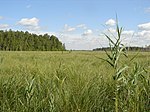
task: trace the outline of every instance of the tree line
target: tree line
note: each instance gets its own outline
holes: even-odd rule
[[[135,46],[129,47],[124,48],[129,51],[150,51],[150,44],[149,46],[143,47],[133,47]],[[103,48],[98,48],[92,50],[94,51],[110,51],[111,50],[110,47],[101,47]]]
[[[7,51],[61,51],[65,50],[65,45],[63,44],[62,43],[57,37],[53,35],[51,36],[47,34],[41,35],[34,34],[30,33],[27,31],[26,32],[20,31],[11,31],[13,30],[6,31],[0,30],[0,50]]]

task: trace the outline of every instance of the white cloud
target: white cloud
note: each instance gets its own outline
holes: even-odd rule
[[[34,26],[36,27],[32,26],[30,26],[26,27],[27,30],[36,31],[40,31],[41,27],[39,26]]]
[[[116,29],[111,27],[110,28],[102,30],[99,35],[100,36],[104,36],[104,34],[106,34],[111,37],[114,36],[112,37],[116,36]]]
[[[66,30],[69,32],[76,30],[76,28],[71,27]]]
[[[9,25],[7,24],[0,24],[0,29],[5,29],[9,28]]]
[[[136,37],[139,37],[145,39],[149,39],[150,41],[150,31],[143,30],[143,31],[138,32],[136,33]],[[150,43],[150,42],[149,41],[149,43]]]
[[[139,26],[137,27],[141,30],[150,30],[150,22],[147,23],[137,25]]]
[[[77,31],[81,30],[79,31],[83,30],[87,30],[87,26],[84,24],[79,24],[75,26],[71,26],[67,24],[65,24],[63,30],[63,32],[69,32],[67,33],[71,32],[79,30]]]
[[[115,31],[117,30],[113,28],[109,28],[109,31],[113,33],[117,32]]]
[[[80,28],[87,29],[86,25],[84,24],[80,24],[75,27]]]
[[[96,31],[94,34],[92,30],[88,29],[82,35],[78,33],[79,34],[62,34],[62,37],[59,39],[61,39],[63,43],[65,43],[67,49],[72,49],[85,50],[94,49],[100,47],[107,47],[109,42],[108,43],[108,39],[101,33],[101,35],[96,34]],[[150,29],[148,32],[147,30],[139,31],[135,32],[134,30],[125,30],[124,32],[123,30],[121,37],[122,43],[126,45],[127,46],[142,46],[149,45],[150,43]],[[111,36],[110,37],[110,38],[115,41],[115,37],[114,39],[113,35],[116,36],[116,29],[111,27],[108,29],[101,30],[101,32],[103,32]],[[87,37],[84,37],[85,36]]]
[[[114,26],[116,23],[117,22],[113,19],[110,19],[104,23],[109,26]]]
[[[71,27],[67,24],[65,24],[64,27],[64,32],[71,32],[76,30],[76,28],[75,27]]]
[[[133,35],[134,33],[134,31],[132,30],[125,30],[127,31],[123,31],[122,34],[125,35]]]
[[[87,30],[83,32],[85,33],[81,34],[84,36],[87,36],[93,33],[94,32],[90,29]]]
[[[37,34],[43,34],[47,33],[50,35],[54,35],[58,37],[62,42],[63,43],[65,43],[67,49],[86,50],[93,49],[99,47],[104,47],[108,46],[108,39],[101,33],[101,35],[98,35],[99,32],[104,32],[105,33],[111,36],[111,38],[115,40],[115,39],[112,35],[116,36],[116,30],[113,26],[116,22],[112,19],[115,22],[110,22],[111,19],[107,21],[107,25],[112,26],[107,29],[101,30],[99,30],[87,28],[85,24],[80,24],[73,26],[71,26],[67,24],[65,24],[63,30],[59,32],[42,32],[41,30],[37,31],[37,30],[41,28],[39,25],[39,19],[35,18],[23,18],[17,23],[20,25],[26,28],[31,29],[30,31],[32,31]],[[121,38],[123,43],[128,46],[142,46],[149,45],[150,43],[150,34],[149,23],[144,23],[146,24],[139,24],[138,27],[140,30],[136,32],[133,30],[126,30],[122,32],[122,38]]]
[[[28,19],[30,18],[25,18],[21,19],[18,23],[21,25],[26,26],[38,26],[39,20],[40,19],[38,19],[34,17],[35,18]]]
[[[41,31],[39,32],[30,32],[32,33],[36,33],[38,35],[42,35],[47,34],[51,36],[52,35],[58,36],[59,35],[55,32],[47,32]]]
[[[39,21],[39,19],[38,19],[34,17],[34,18],[29,19],[31,18],[24,18],[19,21],[18,24],[29,30],[34,30],[35,31],[40,30]]]
[[[85,26],[85,24],[80,24],[75,27],[81,28]]]
[[[107,47],[108,45],[108,39],[101,33],[101,35],[96,34],[96,31],[94,34],[92,30],[88,29],[82,35],[78,33],[74,33],[72,34],[64,32],[64,33],[60,35],[62,36],[58,35],[58,38],[64,43],[65,43],[67,49],[86,50],[91,50],[100,47]],[[123,43],[127,46],[142,46],[149,45],[150,43],[150,31],[142,30],[144,31],[139,31],[135,32],[134,30],[126,30],[122,32],[122,36],[121,37],[122,43]],[[115,41],[115,38],[111,35],[112,33],[115,37],[116,35],[116,30],[113,28],[109,28],[109,29],[111,32],[110,37]],[[106,32],[110,32],[106,29],[105,30],[101,30],[101,32],[105,32],[107,34]],[[84,37],[85,36],[87,37]]]
[[[150,45],[150,30],[144,30],[136,31],[136,32],[133,30],[123,30],[121,37],[122,43],[126,45],[127,46],[141,46]],[[109,35],[111,39],[115,41],[114,35],[115,36],[117,36],[116,29],[115,29],[111,27],[102,31],[103,32],[108,35]],[[102,37],[104,35],[102,34],[100,35],[98,35]],[[106,44],[107,40],[106,42],[105,40],[105,46]],[[108,44],[107,45],[108,47]]]
[[[86,37],[84,37],[80,34],[62,34],[62,37],[58,39],[62,40],[63,43],[65,43],[67,49],[70,50],[68,49],[79,50],[91,50],[98,47],[101,47],[100,44],[101,46],[100,42],[102,42],[102,44],[105,43],[107,43],[102,40],[104,39],[96,35],[90,35],[85,38]]]

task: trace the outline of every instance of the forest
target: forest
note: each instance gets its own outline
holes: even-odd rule
[[[149,46],[143,47],[138,47],[132,46],[124,48],[129,51],[142,51],[142,52],[146,51],[150,51],[150,44]],[[94,51],[110,51],[112,49],[109,47],[101,47],[103,48],[98,48],[92,50]]]
[[[65,44],[62,44],[61,40],[60,42],[59,40],[56,36],[52,35],[51,36],[47,34],[41,35],[34,34],[30,33],[27,31],[26,32],[20,31],[11,31],[13,30],[5,31],[1,30],[0,33],[0,50],[3,51],[61,51],[65,50]]]

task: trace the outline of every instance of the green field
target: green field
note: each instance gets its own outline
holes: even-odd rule
[[[76,51],[68,52],[70,51],[58,52],[33,52],[35,51],[5,52],[0,51],[0,112],[116,112],[116,106],[117,105],[119,112],[150,112],[150,52],[140,52],[136,58],[132,61],[129,60],[137,54],[134,52],[129,52],[128,59],[122,56],[119,63],[120,67],[127,65],[130,66],[123,72],[124,76],[116,83],[113,78],[114,71],[112,67],[107,63],[99,58],[108,58],[104,52],[82,51]],[[115,95],[117,90],[117,96]],[[118,103],[116,105],[116,99]]]

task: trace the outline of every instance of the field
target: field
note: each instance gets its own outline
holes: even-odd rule
[[[128,65],[128,68],[121,73],[124,74],[117,77],[121,77],[116,81],[113,76],[114,74],[114,69],[106,62],[99,58],[107,58],[105,52],[80,51],[76,51],[68,52],[70,51],[58,52],[35,52],[37,51],[3,52],[1,50],[0,55],[0,112],[113,112],[117,111],[122,112],[150,112],[150,52],[140,52],[133,61],[129,60],[137,54],[134,52],[129,52],[128,58],[121,56],[119,63],[119,67]]]

